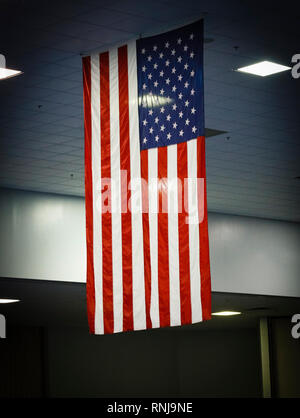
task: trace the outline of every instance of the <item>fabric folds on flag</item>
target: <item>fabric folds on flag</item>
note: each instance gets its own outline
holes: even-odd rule
[[[203,96],[203,22],[199,21],[178,29],[155,36],[132,41],[108,51],[83,58],[85,142],[85,178],[87,265],[87,307],[90,333],[103,334],[195,323],[211,318],[211,295],[206,193],[204,121]]]

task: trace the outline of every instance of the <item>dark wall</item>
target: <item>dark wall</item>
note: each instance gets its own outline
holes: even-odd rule
[[[43,337],[43,331],[41,328],[25,327],[21,328],[9,327],[7,331],[6,339],[0,339],[0,397],[40,397],[44,395],[44,380]]]
[[[130,397],[139,396],[190,396],[255,397],[261,396],[260,377],[260,366],[258,336],[255,329],[211,331],[169,330],[159,330],[107,336],[89,336],[85,330],[75,329],[49,329],[48,334],[48,374],[49,380],[48,395],[56,397],[100,396],[105,397],[126,396]]]
[[[291,330],[293,325],[291,322],[291,318],[277,318],[271,320],[272,350],[273,380],[273,392],[276,397],[300,397],[300,338],[294,339],[291,334]]]
[[[90,336],[86,328],[54,328],[14,327],[10,326],[7,331],[7,339],[0,339],[0,397],[148,397],[185,397],[261,397],[261,370],[259,350],[259,337],[257,328],[200,330],[194,329],[166,329],[102,336]],[[271,355],[273,396],[282,397],[300,397],[300,339],[292,339],[290,318],[272,318],[271,323]]]
[[[238,329],[236,330],[221,330],[202,332],[197,332],[188,333],[179,337],[179,349],[178,353],[180,388],[180,395],[188,396],[223,397],[261,397],[261,381],[259,345],[257,331],[254,329]]]

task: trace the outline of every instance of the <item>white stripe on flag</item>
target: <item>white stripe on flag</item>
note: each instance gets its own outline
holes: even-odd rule
[[[118,68],[118,50],[115,48],[109,51],[110,105],[110,116],[111,164],[111,199],[112,211],[111,215],[112,227],[112,256],[113,272],[112,276],[113,280],[113,302],[114,324],[114,332],[119,332],[123,331],[123,294],[122,251],[121,207],[121,191],[120,168],[120,150],[119,121]]]
[[[157,217],[158,209],[158,183],[157,179],[158,171],[158,148],[152,148],[148,150],[148,184],[149,206],[149,231],[150,249],[151,271],[151,290],[150,313],[153,328],[156,328],[160,326],[159,308],[158,276],[158,215]]]
[[[142,203],[141,178],[140,155],[139,130],[138,107],[137,76],[136,43],[137,42],[133,41],[128,44],[128,68],[129,120],[130,150],[130,160],[131,180],[136,184],[132,184],[134,189],[131,193],[131,201],[136,204],[138,201],[138,207],[132,209],[131,213],[132,225],[132,281],[133,303],[133,314],[134,330],[146,329],[145,287],[144,276],[143,230],[141,209]]]
[[[190,262],[190,275],[191,297],[191,301],[192,323],[202,321],[201,289],[200,270],[200,247],[199,234],[198,211],[197,175],[197,139],[187,141],[188,167],[188,199],[189,221],[189,240]]]
[[[93,248],[95,287],[95,333],[104,334],[102,294],[103,289],[102,274],[102,236],[101,213],[101,196],[100,192],[101,188],[101,170],[100,147],[100,82],[99,55],[97,54],[91,56],[91,108],[92,130],[92,164],[93,186]]]
[[[169,272],[170,294],[170,326],[181,325],[180,291],[179,266],[178,221],[178,189],[177,166],[177,145],[178,144],[167,146],[168,154],[167,170],[168,172],[168,227],[169,261]]]

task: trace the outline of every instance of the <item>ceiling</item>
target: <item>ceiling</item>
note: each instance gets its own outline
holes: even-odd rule
[[[173,0],[42,0],[2,0],[0,4],[1,16],[1,53],[6,56],[8,67],[23,70],[23,75],[0,82],[0,186],[56,193],[84,196],[84,150],[81,55],[97,50],[103,50],[112,44],[142,35],[157,33],[185,24],[200,17],[205,19],[205,45],[204,52],[205,70],[205,127],[227,132],[207,139],[206,151],[208,191],[208,210],[219,212],[295,221],[300,221],[300,180],[295,178],[300,176],[299,107],[300,79],[293,79],[290,71],[264,78],[238,73],[233,70],[265,58],[286,65],[291,65],[291,57],[299,52],[299,11],[288,0],[280,7],[269,1]]]
[[[17,298],[21,302],[0,305],[1,314],[6,316],[8,330],[11,325],[25,326],[87,327],[86,300],[86,287],[84,283],[74,283],[54,281],[6,278],[0,278],[0,292],[1,298]],[[256,327],[260,317],[290,317],[299,311],[300,298],[255,295],[212,292],[212,312],[217,312],[223,310],[233,310],[242,312],[242,315],[230,317],[212,317],[212,320],[192,325],[187,325],[179,328],[183,330],[195,329],[204,330],[209,330],[221,328],[235,328]]]

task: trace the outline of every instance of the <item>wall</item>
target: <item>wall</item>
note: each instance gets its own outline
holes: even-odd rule
[[[48,334],[48,374],[49,378],[48,397],[177,397],[261,397],[259,346],[257,330],[253,329],[202,331],[192,331],[169,329],[99,337],[88,335],[85,330],[77,329],[49,329]]]
[[[294,324],[291,323],[291,318],[273,318],[271,322],[272,350],[271,354],[272,358],[273,384],[273,392],[275,397],[295,397],[300,398],[300,338],[296,339],[292,338],[291,329]]]
[[[41,328],[25,327],[9,327],[7,332],[6,339],[0,339],[0,397],[10,398],[23,397],[21,398],[41,397],[45,395],[44,376],[44,372],[43,337]]]
[[[259,347],[257,330],[253,328],[226,330],[201,331],[197,330],[168,329],[100,336],[89,335],[84,328],[66,327],[62,328],[11,327],[6,340],[0,340],[0,397],[169,397],[213,397],[261,397]]]
[[[57,328],[15,327],[9,327],[6,340],[0,339],[0,397],[151,397],[262,397],[261,368],[259,348],[259,335],[257,327],[234,328],[226,327],[210,330],[174,328],[101,336],[93,336],[86,333],[86,328],[70,327]],[[274,318],[270,319],[271,325],[271,337],[270,341],[272,381],[272,397],[300,397],[300,340],[292,339],[290,318]]]
[[[41,279],[80,282],[85,282],[86,249],[85,244],[85,216],[84,199],[80,198],[39,193],[27,192],[4,189],[0,190],[0,277],[7,277]]]
[[[0,277],[9,277],[84,282],[86,257],[85,238],[85,217],[84,198],[2,189],[0,193]],[[209,213],[209,228],[212,280],[212,291],[300,297],[300,224],[296,223],[276,221],[237,216]]]

